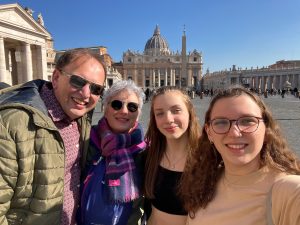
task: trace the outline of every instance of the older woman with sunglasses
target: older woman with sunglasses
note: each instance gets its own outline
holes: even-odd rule
[[[104,115],[100,120],[97,125],[92,128],[91,135],[89,156],[87,161],[89,162],[87,175],[83,187],[80,215],[81,224],[87,225],[94,224],[116,225],[137,224],[141,216],[138,206],[142,199],[141,194],[142,177],[141,154],[145,147],[144,136],[142,128],[138,121],[142,107],[144,98],[144,94],[141,88],[137,87],[133,81],[129,80],[124,80],[113,84],[104,94],[103,99],[104,111]]]
[[[259,97],[245,89],[236,87],[219,93],[213,98],[205,117],[205,126],[200,141],[199,149],[191,155],[185,174],[182,178],[180,191],[184,201],[186,209],[189,213],[188,224],[207,225],[208,224],[229,225],[300,225],[300,163],[298,158],[289,148],[285,139],[282,135],[278,124],[272,116],[270,111]]]

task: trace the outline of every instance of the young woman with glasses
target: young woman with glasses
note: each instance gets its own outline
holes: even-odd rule
[[[81,201],[80,218],[81,224],[88,225],[97,224],[114,225],[137,224],[141,217],[139,209],[142,198],[142,167],[141,154],[146,146],[142,128],[138,121],[142,107],[144,98],[144,94],[142,89],[136,86],[134,82],[130,80],[124,80],[115,83],[105,92],[103,97],[104,115],[99,121],[97,125],[92,128],[88,160],[88,166],[86,178],[84,182]]]
[[[205,116],[205,123],[198,150],[193,152],[190,158],[180,185],[180,193],[186,209],[189,213],[188,224],[205,225],[209,224],[228,225],[265,225],[269,224],[282,225],[300,225],[300,166],[299,159],[289,148],[285,139],[282,135],[278,124],[269,110],[259,97],[243,88],[236,87],[219,92],[212,100]]]
[[[155,91],[152,97],[149,126],[146,134],[145,139],[148,144],[146,153],[147,153],[145,168],[145,194],[151,205],[151,215],[148,211],[147,225],[185,225],[188,211],[184,210],[182,202],[177,193],[177,187],[186,166],[186,159],[191,152],[198,147],[200,132],[200,125],[193,105],[187,93],[177,87],[165,86]]]

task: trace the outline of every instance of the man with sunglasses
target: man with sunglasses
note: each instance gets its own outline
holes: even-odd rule
[[[2,92],[0,96],[0,224],[46,225],[71,224],[76,224],[75,215],[79,201],[79,188],[81,169],[85,162],[90,129],[92,112],[103,92],[106,75],[104,65],[99,61],[97,56],[85,49],[75,49],[67,51],[59,58],[52,76],[52,82],[40,80],[34,80]]]

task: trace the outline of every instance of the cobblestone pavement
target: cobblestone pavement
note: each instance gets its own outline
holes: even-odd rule
[[[279,122],[282,128],[282,130],[287,139],[289,144],[294,151],[300,156],[300,99],[292,96],[286,96],[284,99],[277,95],[278,96],[271,96],[267,98],[263,98],[264,102],[269,106],[274,116]],[[210,101],[210,97],[205,97],[201,99],[198,97],[192,100],[196,108],[197,114],[199,118],[201,126],[203,124],[205,111],[207,110]],[[148,102],[144,104],[140,120],[146,132],[148,124],[150,109],[150,103]],[[95,110],[93,118],[93,124],[96,124],[99,119],[102,115],[100,111],[100,104],[98,104]]]

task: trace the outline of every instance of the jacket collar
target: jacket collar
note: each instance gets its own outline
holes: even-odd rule
[[[43,101],[40,96],[39,92],[42,87],[47,81],[41,80],[34,80],[23,84],[15,86],[15,87],[4,90],[5,91],[0,94],[0,103],[2,106],[8,104],[17,103],[27,105],[39,110],[40,111],[46,115],[48,115],[47,109]]]

